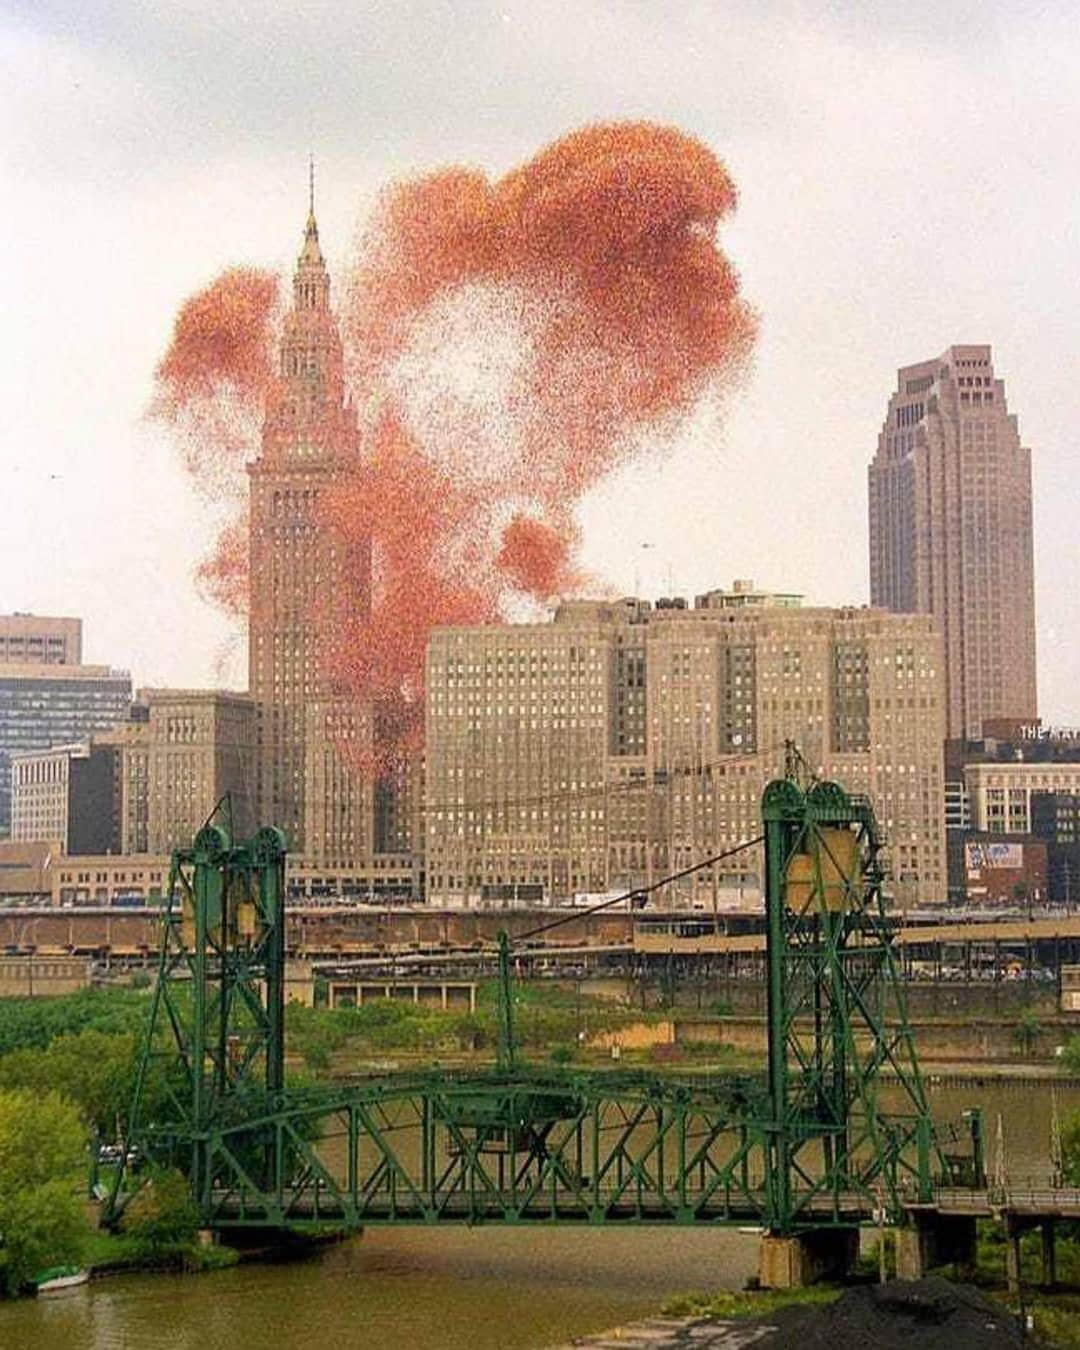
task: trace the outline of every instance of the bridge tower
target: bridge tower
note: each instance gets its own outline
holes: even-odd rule
[[[189,1176],[196,1202],[204,1203],[213,1185],[217,1155],[224,1146],[219,1131],[254,1109],[279,1101],[284,1085],[284,977],[285,971],[284,892],[285,836],[276,827],[261,828],[249,842],[233,844],[228,824],[206,824],[189,848],[174,852],[157,980],[128,1129],[128,1139],[138,1139],[159,1161],[172,1160]],[[253,1174],[266,1173],[279,1153],[271,1138],[247,1141],[243,1160],[228,1160]],[[154,1069],[155,1087],[165,1093],[164,1125],[146,1117],[145,1089]],[[115,1215],[123,1180],[123,1165],[113,1181],[108,1211]]]
[[[934,1136],[882,896],[881,841],[870,802],[830,782],[815,782],[805,789],[790,777],[768,784],[762,802],[765,839],[768,1029],[768,1119],[765,1124],[766,1230],[781,1239],[813,1229],[810,1210],[820,1217],[823,1199],[830,1198],[834,1226],[859,1207],[877,1209],[899,1219],[905,1200],[929,1199]],[[896,1108],[884,1113],[879,1098],[880,1073],[885,1068],[895,1079]]]

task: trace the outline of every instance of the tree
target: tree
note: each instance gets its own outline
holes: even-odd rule
[[[1071,1075],[1080,1075],[1080,1035],[1074,1034],[1066,1037],[1059,1060],[1059,1064],[1063,1071]]]
[[[85,1152],[85,1134],[76,1109],[54,1092],[0,1091],[0,1277],[5,1295],[14,1295],[45,1267],[79,1260],[88,1227],[80,1194]]]
[[[161,1170],[153,1175],[126,1206],[120,1225],[126,1234],[143,1242],[154,1252],[192,1242],[199,1225],[199,1214],[186,1178],[176,1170]]]
[[[115,989],[85,989],[74,994],[52,998],[0,998],[0,1053],[31,1048],[45,1049],[56,1037],[92,1030],[114,1035],[126,1034],[138,1035],[145,1025],[149,1004],[146,992]]]
[[[0,1088],[27,1089],[39,1094],[53,1089],[72,1102],[79,1110],[85,1123],[102,1138],[114,1139],[118,1120],[125,1121],[130,1110],[140,1057],[140,1042],[131,1034],[112,1034],[90,1029],[76,1034],[64,1034],[51,1041],[44,1051],[32,1049],[17,1050],[0,1056]],[[143,1120],[153,1119],[166,1100],[166,1068],[160,1063],[152,1063],[142,1085],[141,1110]]]
[[[1080,1111],[1074,1111],[1067,1115],[1062,1122],[1061,1133],[1062,1170],[1065,1181],[1072,1186],[1080,1186]]]
[[[1028,1008],[1021,1013],[1013,1032],[1019,1053],[1026,1057],[1031,1055],[1043,1030],[1042,1024],[1033,1009]]]

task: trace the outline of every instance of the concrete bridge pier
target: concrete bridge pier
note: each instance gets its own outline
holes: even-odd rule
[[[1049,1218],[1041,1223],[1043,1284],[1049,1289],[1056,1285],[1056,1222]]]
[[[859,1248],[859,1228],[823,1228],[792,1235],[762,1234],[759,1250],[759,1280],[761,1287],[769,1289],[789,1289],[803,1287],[822,1279],[841,1280],[849,1274],[857,1260]]]
[[[916,1211],[908,1213],[908,1222],[896,1230],[896,1274],[900,1279],[921,1279],[932,1268],[953,1263],[961,1276],[970,1277],[974,1272],[976,1261],[976,1220],[974,1216],[942,1215],[934,1211]]]
[[[1021,1285],[1021,1239],[1024,1232],[1034,1227],[1039,1227],[1041,1239],[1042,1286],[1049,1288],[1056,1284],[1056,1222],[1054,1218],[1022,1219],[1013,1214],[1006,1213],[1003,1217],[1004,1229],[1006,1238],[1005,1259],[1007,1288],[1010,1294],[1019,1294]]]

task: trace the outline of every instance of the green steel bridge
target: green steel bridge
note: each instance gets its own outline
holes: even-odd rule
[[[779,1236],[903,1220],[913,1207],[931,1205],[937,1185],[984,1188],[980,1114],[952,1132],[930,1119],[882,902],[881,842],[870,803],[828,781],[802,785],[787,777],[769,784],[761,802],[766,864],[768,1066],[763,1076],[543,1068],[523,1061],[515,1040],[510,945],[502,936],[499,1050],[493,1067],[478,1072],[430,1071],[373,1076],[351,1083],[296,1088],[284,1072],[284,836],[271,827],[238,844],[223,825],[210,824],[174,859],[153,1008],[123,1153],[141,1160],[116,1171],[105,1210],[114,1221],[142,1182],[147,1162],[182,1168],[207,1229],[283,1230],[325,1221],[354,1228],[378,1223],[745,1224]],[[166,1104],[150,1107],[145,1089],[152,1066],[168,1085]],[[878,1077],[887,1067],[890,1079],[887,1110]]]

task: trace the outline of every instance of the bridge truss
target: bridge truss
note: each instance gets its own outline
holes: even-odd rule
[[[771,783],[763,795],[769,975],[769,1067],[765,1077],[543,1068],[525,1063],[514,1041],[508,941],[502,940],[498,1062],[486,1071],[405,1073],[299,1089],[284,1076],[284,839],[268,828],[247,843],[233,844],[226,829],[210,825],[174,859],[157,988],[128,1136],[142,1158],[184,1169],[206,1226],[281,1229],[314,1221],[346,1224],[480,1222],[755,1224],[776,1233],[855,1224],[877,1211],[899,1220],[905,1203],[931,1197],[936,1145],[884,916],[877,830],[869,804],[830,782],[803,788],[788,778]],[[144,1108],[141,1085],[156,1062],[169,1085],[165,1107]],[[108,1208],[115,1217],[140,1178],[117,1173]],[[881,1070],[888,1068],[893,1110],[880,1106]]]

